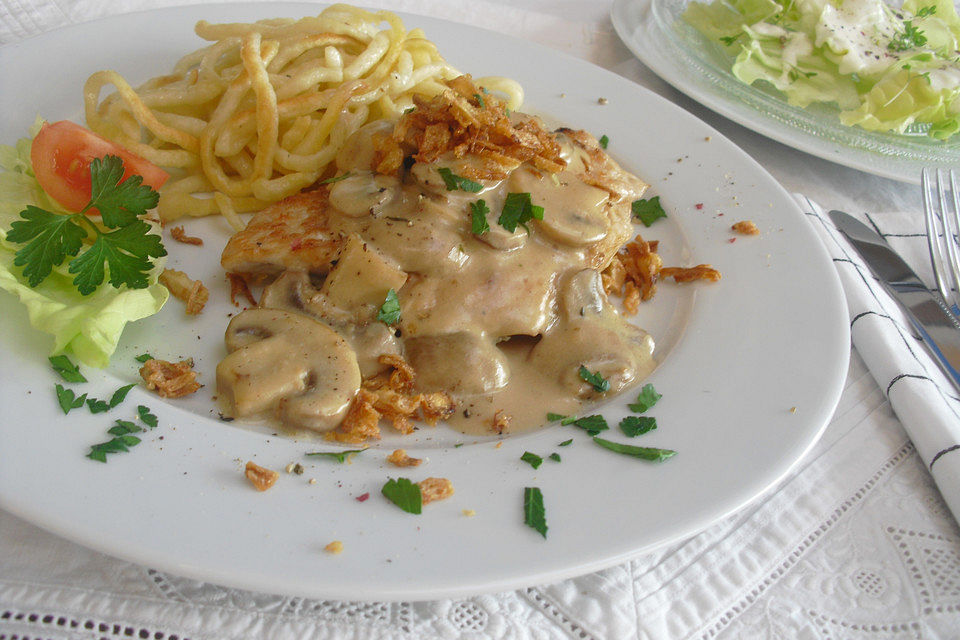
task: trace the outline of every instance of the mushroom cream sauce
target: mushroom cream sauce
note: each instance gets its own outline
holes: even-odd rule
[[[547,412],[575,414],[588,402],[615,395],[646,377],[654,367],[652,337],[621,317],[604,294],[600,274],[632,234],[631,203],[641,197],[648,185],[620,168],[588,133],[563,129],[550,134],[562,159],[560,172],[543,171],[528,161],[512,163],[501,179],[479,179],[480,191],[451,190],[444,178],[478,174],[483,158],[446,152],[433,162],[408,161],[394,174],[375,173],[376,140],[393,132],[395,122],[377,121],[364,126],[349,139],[336,158],[338,179],[261,211],[227,244],[221,261],[226,270],[269,281],[257,307],[234,316],[226,332],[227,356],[217,368],[217,391],[225,413],[238,418],[271,412],[286,426],[324,431],[338,428],[364,381],[389,369],[380,356],[400,356],[413,368],[418,392],[446,392],[456,403],[448,422],[465,433],[493,434],[495,418],[509,416],[508,433],[544,425]],[[508,194],[529,194],[531,204],[543,207],[543,216],[509,231],[497,222]],[[391,289],[398,293],[400,312],[397,322],[387,325],[377,315]],[[609,381],[609,390],[600,392],[580,376],[581,366]],[[473,212],[484,204],[489,230],[475,234]],[[542,127],[538,119],[512,112],[510,122]]]

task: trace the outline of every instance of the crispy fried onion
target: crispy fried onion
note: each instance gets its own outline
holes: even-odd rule
[[[391,367],[392,371],[365,381],[355,397],[343,421],[337,429],[327,433],[327,439],[347,443],[360,443],[370,439],[380,439],[379,423],[381,419],[389,420],[393,428],[405,435],[414,432],[413,420],[419,419],[432,426],[451,416],[455,408],[455,401],[446,392],[414,393],[414,371],[401,357],[392,355],[381,355],[379,361]]]
[[[176,398],[188,395],[198,390],[201,386],[197,379],[197,374],[193,369],[194,362],[192,358],[175,363],[156,359],[147,360],[141,368],[139,372],[145,382],[148,389],[156,391],[161,397]]]
[[[430,163],[449,153],[456,159],[469,155],[475,156],[479,161],[462,170],[462,177],[474,180],[502,180],[523,161],[528,161],[541,171],[557,173],[567,164],[560,156],[560,145],[538,118],[526,118],[512,123],[502,100],[477,86],[467,74],[447,82],[448,89],[432,99],[414,96],[415,109],[401,116],[391,136],[381,136],[376,143],[376,150],[371,168],[381,174],[393,174],[400,170],[406,158],[411,157],[417,162]]]
[[[694,267],[682,268],[678,267],[662,268],[660,274],[663,278],[672,277],[678,283],[691,282],[697,280],[707,280],[713,282],[721,280],[721,273],[708,264],[701,264]]]
[[[657,252],[658,241],[646,241],[638,234],[635,240],[626,244],[601,274],[602,284],[607,295],[623,296],[624,311],[629,315],[635,315],[639,310],[640,302],[649,300],[655,295],[659,279],[671,277],[678,283],[689,282],[702,279],[714,282],[720,280],[722,274],[710,265],[703,264],[687,268],[662,266],[662,260]]]
[[[444,478],[429,477],[417,483],[421,492],[422,504],[425,505],[440,500],[446,499],[454,494],[454,489],[452,483],[449,479]]]

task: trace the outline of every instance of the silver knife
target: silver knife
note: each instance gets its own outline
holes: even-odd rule
[[[960,323],[938,296],[930,291],[908,264],[896,253],[880,235],[855,218],[841,211],[833,210],[828,213],[836,226],[851,243],[888,292],[901,306],[922,337],[924,344],[941,369],[952,382],[955,388],[960,392]]]

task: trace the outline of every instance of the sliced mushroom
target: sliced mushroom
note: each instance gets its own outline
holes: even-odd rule
[[[652,355],[654,346],[652,337],[620,316],[607,301],[603,293],[599,275],[595,270],[586,269],[572,274],[565,280],[561,294],[561,314],[558,324],[546,333],[530,354],[531,363],[539,370],[559,372],[560,383],[573,395],[583,398],[591,398],[606,394],[613,395],[649,374],[655,365]],[[605,392],[595,388],[580,375],[580,366],[607,379],[611,387]]]
[[[316,288],[307,272],[298,270],[288,270],[280,277],[264,288],[258,307],[295,311],[311,316],[331,326],[356,322],[356,314],[338,307]]]
[[[330,430],[339,424],[360,386],[361,376],[354,351],[333,329],[305,315],[277,309],[251,309],[238,314],[229,324],[224,337],[229,355],[217,365],[217,389],[226,413],[234,417],[243,417],[275,410],[285,425],[321,431]]]
[[[385,207],[400,195],[400,183],[396,177],[376,174],[369,171],[358,171],[350,174],[346,177],[333,183],[329,191],[329,203],[347,217],[378,216],[382,214]]]
[[[405,343],[408,361],[417,373],[417,384],[424,391],[446,391],[458,395],[475,395],[489,393],[505,386],[509,379],[509,370],[506,358],[493,342],[475,333],[460,332],[448,334],[408,338]]]
[[[355,353],[362,377],[366,379],[388,369],[388,365],[379,362],[380,355],[400,355],[402,351],[400,343],[393,330],[380,322],[357,323],[357,313],[342,309],[333,304],[325,294],[314,287],[307,273],[300,271],[289,271],[265,288],[259,304],[261,308],[283,309],[309,315],[323,322],[332,328],[351,345]]]
[[[536,220],[532,223],[554,241],[573,246],[581,246],[597,242],[607,236],[609,224],[606,218],[604,206],[610,198],[607,192],[587,184],[571,171],[564,171],[558,174],[547,174],[525,169],[521,169],[511,174],[509,190],[530,193],[534,203],[544,208],[543,220]]]

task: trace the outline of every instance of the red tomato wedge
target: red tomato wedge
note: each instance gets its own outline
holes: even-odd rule
[[[91,180],[89,167],[93,159],[111,155],[120,157],[124,166],[124,181],[132,175],[142,175],[143,183],[157,190],[167,181],[169,174],[152,163],[134,154],[117,144],[104,138],[81,126],[69,121],[44,124],[32,142],[31,162],[38,181],[46,193],[69,211],[78,212],[89,203],[91,196]]]

